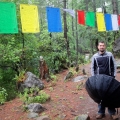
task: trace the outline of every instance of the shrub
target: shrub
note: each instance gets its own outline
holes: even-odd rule
[[[8,95],[6,91],[7,90],[1,87],[0,88],[0,104],[4,104],[4,103],[6,100]]]
[[[37,103],[35,102],[40,103],[44,103],[51,98],[50,97],[50,96],[43,91],[42,89],[40,92],[38,88],[31,88],[29,89],[25,89],[23,94],[20,94],[20,96],[24,103],[28,104],[33,103]]]

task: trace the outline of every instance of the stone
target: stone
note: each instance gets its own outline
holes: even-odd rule
[[[76,82],[77,82],[87,79],[87,75],[83,75],[85,76],[78,76],[76,77],[71,81]]]
[[[26,78],[24,82],[22,83],[21,84],[19,88],[21,92],[22,91],[26,88],[33,88],[38,87],[41,91],[44,87],[44,84],[43,83],[40,79],[36,77],[37,76],[30,72],[27,72],[25,76],[26,76]]]
[[[77,120],[90,120],[90,118],[87,114],[83,114],[78,116],[74,119]]]
[[[60,120],[64,120],[66,116],[65,114],[61,114],[58,116]]]
[[[74,61],[70,64],[70,67],[75,67],[77,63]]]
[[[120,51],[120,38],[119,38],[115,40],[113,44],[113,51],[116,52]]]
[[[90,54],[85,54],[85,61],[88,61],[90,57]]]
[[[27,107],[30,112],[39,113],[43,112],[44,110],[44,109],[41,104],[37,103],[32,103],[28,105],[27,106]]]
[[[37,120],[52,120],[46,115],[42,116],[39,117],[35,119]]]
[[[29,120],[31,118],[35,118],[39,116],[38,113],[30,112],[28,115]]]
[[[64,80],[64,81],[71,78],[73,75],[73,74],[70,70],[65,77]]]

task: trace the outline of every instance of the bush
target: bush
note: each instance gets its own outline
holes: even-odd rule
[[[11,70],[13,69],[8,68],[6,70],[2,69],[4,70],[0,69],[0,87],[4,88],[5,89],[7,94],[9,94],[5,97],[8,97],[6,99],[7,101],[10,100],[14,99],[17,95],[16,82],[13,78],[15,77],[15,72]]]
[[[51,98],[50,97],[50,96],[43,91],[42,89],[40,92],[38,88],[31,88],[29,89],[25,89],[23,94],[21,93],[20,92],[20,97],[23,101],[24,103],[28,104],[33,103],[37,103],[35,102],[40,103],[44,103]]]
[[[7,90],[1,87],[0,88],[0,104],[4,104],[4,103],[6,100],[8,95],[6,91]]]

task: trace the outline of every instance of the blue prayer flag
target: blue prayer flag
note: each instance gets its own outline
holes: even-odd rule
[[[48,27],[48,31],[51,32],[62,32],[62,27],[61,18],[60,9],[59,8],[47,7],[46,8],[47,15]]]
[[[106,29],[108,31],[113,30],[112,25],[112,23],[111,14],[104,14],[105,19]]]

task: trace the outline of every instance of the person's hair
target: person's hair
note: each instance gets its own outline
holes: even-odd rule
[[[99,46],[99,43],[104,43],[106,45],[104,41],[99,41],[98,44]]]

